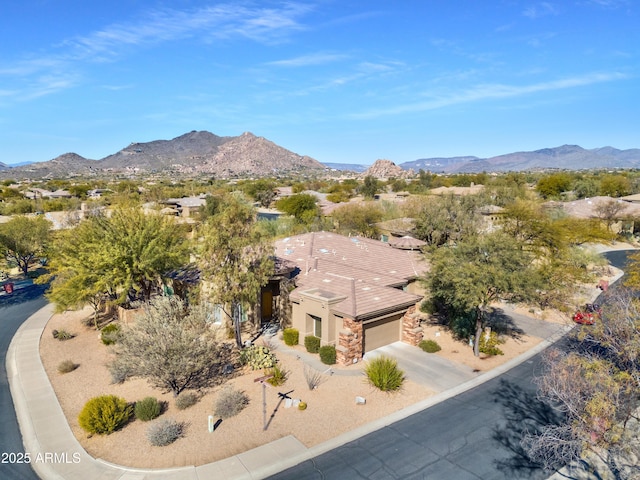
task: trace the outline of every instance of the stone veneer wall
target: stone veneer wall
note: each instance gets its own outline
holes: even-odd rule
[[[343,318],[343,328],[339,333],[338,344],[336,348],[336,358],[338,364],[345,365],[351,365],[356,361],[360,361],[363,356],[363,323],[349,318]]]
[[[423,339],[423,329],[420,325],[420,314],[416,310],[415,306],[408,309],[402,319],[402,341],[413,346],[417,346]]]

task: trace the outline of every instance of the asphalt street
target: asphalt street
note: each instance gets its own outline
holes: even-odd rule
[[[0,380],[0,478],[11,480],[35,480],[39,478],[28,463],[24,463],[24,448],[7,379],[6,360],[7,350],[13,336],[22,323],[29,317],[48,303],[42,294],[46,286],[36,285],[31,285],[13,292],[13,294],[0,296],[0,359],[1,363]]]
[[[540,369],[540,357],[536,356],[505,374],[473,389],[325,454],[271,477],[278,480],[345,479],[379,480],[394,479],[484,479],[546,479],[548,474],[530,463],[521,452],[519,443],[523,428],[538,422],[546,422],[554,419],[551,409],[537,400],[532,378]]]

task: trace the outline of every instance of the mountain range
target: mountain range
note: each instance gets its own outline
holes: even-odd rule
[[[621,150],[611,147],[606,147],[591,149],[585,149],[576,145],[563,145],[555,148],[547,148],[526,152],[516,152],[488,158],[480,158],[471,156],[443,158],[426,158],[400,164],[403,169],[424,170],[441,173],[464,173],[522,171],[544,169],[561,169],[572,170],[618,168],[640,168],[640,149]]]
[[[323,164],[312,158],[292,152],[262,137],[246,132],[238,136],[221,137],[206,131],[192,131],[171,140],[159,140],[143,143],[134,142],[117,152],[99,160],[91,160],[74,153],[66,153],[48,161],[18,166],[10,166],[0,162],[0,178],[28,179],[82,176],[94,176],[123,173],[193,175],[209,175],[220,178],[272,176],[317,172],[329,170],[347,170],[360,173],[366,171],[367,166],[355,164],[333,163]],[[469,156],[424,158],[399,164],[403,170],[416,172],[420,169],[437,173],[463,173],[521,171],[547,169],[564,169],[569,170],[623,168],[640,168],[640,149],[621,150],[611,147],[588,149],[575,145],[563,145],[558,147],[511,153],[488,158]]]
[[[142,174],[167,173],[182,175],[210,175],[220,178],[228,178],[248,176],[274,176],[325,170],[324,166],[317,160],[291,152],[262,137],[257,137],[248,131],[238,136],[221,137],[206,131],[193,131],[170,140],[158,140],[145,143],[133,143],[113,154],[99,160],[91,160],[74,153],[66,153],[48,161],[28,164],[24,166],[0,169],[0,176],[16,178],[45,178],[100,175],[118,173],[138,173]]]

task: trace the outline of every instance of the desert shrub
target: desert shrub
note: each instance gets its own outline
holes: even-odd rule
[[[78,418],[80,426],[86,431],[92,434],[109,434],[123,426],[130,418],[132,413],[132,407],[125,400],[114,395],[104,395],[99,397],[94,397],[87,402],[80,413]]]
[[[502,355],[505,353],[497,346],[504,343],[504,340],[500,339],[499,335],[494,331],[492,331],[487,338],[487,334],[482,334],[480,339],[479,346],[479,351],[482,353],[493,356],[496,355]]]
[[[199,401],[199,397],[196,393],[192,392],[187,392],[179,395],[175,400],[175,405],[178,410],[183,410],[190,407],[194,405]]]
[[[143,421],[149,421],[154,419],[158,417],[162,410],[162,405],[156,398],[152,397],[147,397],[135,403],[134,412],[136,419]]]
[[[299,342],[299,332],[297,329],[293,328],[287,328],[283,330],[283,339],[285,344],[289,346],[293,346],[298,344]]]
[[[147,431],[147,438],[152,446],[165,446],[172,443],[184,435],[185,424],[172,419],[163,419],[151,425],[150,426]]]
[[[63,341],[71,339],[75,337],[75,335],[63,329],[59,330],[53,330],[52,333],[53,337],[61,341]]]
[[[273,386],[279,386],[283,385],[286,381],[290,372],[281,367],[277,364],[270,369],[265,372],[273,376],[266,381]]]
[[[224,419],[230,418],[236,415],[248,405],[249,401],[249,397],[242,391],[234,389],[231,387],[225,387],[220,393],[214,405],[214,410],[216,415],[221,418]]]
[[[120,329],[118,324],[114,323],[110,323],[104,327],[101,331],[101,340],[103,344],[107,345],[111,345],[116,343],[118,334]]]
[[[120,384],[132,376],[132,371],[131,366],[126,364],[122,362],[113,362],[108,365],[109,371],[111,375],[111,382],[114,384]]]
[[[326,377],[320,372],[306,365],[305,364],[303,372],[306,382],[308,386],[309,390],[315,390],[322,383],[326,380]]]
[[[58,372],[62,374],[68,373],[77,369],[79,365],[70,360],[65,360],[61,362],[60,362],[57,367]]]
[[[243,365],[248,365],[253,370],[272,368],[277,362],[277,359],[273,353],[267,347],[258,345],[253,345],[244,349],[240,353],[240,360]]]
[[[318,337],[311,335],[305,337],[304,342],[306,350],[310,353],[318,353],[320,348],[321,339]]]
[[[332,365],[336,363],[336,351],[335,346],[331,345],[327,345],[320,347],[319,352],[320,359],[324,364],[328,365]]]
[[[366,364],[364,372],[368,379],[369,383],[383,391],[395,391],[400,389],[405,379],[404,372],[399,368],[395,359],[383,355],[374,358]]]
[[[418,345],[422,350],[428,353],[433,353],[437,352],[441,350],[441,348],[437,342],[433,340],[422,340]]]

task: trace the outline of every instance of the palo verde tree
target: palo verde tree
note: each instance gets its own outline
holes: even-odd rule
[[[476,235],[480,227],[481,218],[478,212],[479,202],[479,197],[471,195],[462,197],[458,197],[451,195],[443,196],[427,196],[420,206],[416,216],[414,234],[418,238],[426,242],[431,246],[439,246],[451,242],[456,242]]]
[[[337,226],[337,230],[343,234],[350,234],[361,235],[370,238],[377,238],[379,235],[379,230],[376,224],[382,220],[384,212],[382,210],[379,203],[367,202],[360,202],[346,204],[335,209],[332,214],[333,221]]]
[[[123,381],[128,377],[138,377],[147,379],[149,383],[155,387],[170,391],[176,396],[186,389],[196,389],[215,385],[220,381],[222,368],[229,360],[229,352],[222,348],[218,339],[219,335],[211,324],[207,322],[208,313],[203,307],[195,306],[189,309],[177,296],[165,297],[157,296],[144,306],[144,312],[133,324],[123,326],[113,347],[115,355],[113,362],[108,366],[114,380]]]
[[[475,331],[474,340],[474,355],[479,356],[479,340],[488,319],[488,308],[491,303],[503,299],[514,301],[532,298],[535,291],[535,279],[537,275],[531,267],[533,257],[515,240],[502,232],[494,232],[483,236],[474,237],[458,242],[455,246],[441,247],[433,252],[431,258],[431,269],[426,279],[433,307],[445,316],[450,323],[466,322],[467,326],[458,324],[458,330],[467,331]]]
[[[297,221],[308,224],[313,222],[319,215],[320,211],[317,205],[317,199],[313,194],[299,193],[281,199],[276,202],[276,208],[296,218]]]
[[[257,303],[260,291],[274,271],[273,254],[273,247],[260,233],[256,226],[256,215],[254,209],[240,198],[229,194],[223,200],[221,209],[202,225],[201,235],[202,239],[199,263],[203,274],[203,279],[212,285],[210,295],[213,302],[219,305],[232,321],[237,345],[242,348],[241,325],[242,310],[248,311]]]
[[[113,304],[126,304],[137,301],[148,301],[161,284],[163,274],[188,262],[188,254],[184,228],[172,219],[155,213],[146,214],[138,208],[126,209],[117,209],[109,216],[103,215],[91,216],[72,229],[63,232],[54,240],[50,265],[50,276],[53,280],[48,295],[56,304],[59,309],[73,308],[89,303],[96,307],[102,299],[107,298]]]
[[[0,225],[0,249],[8,262],[15,262],[24,275],[26,275],[31,265],[41,257],[45,255],[45,250],[50,238],[50,222],[42,216],[31,217],[21,216],[16,216],[9,221]]]
[[[371,175],[367,175],[364,179],[363,183],[358,189],[365,199],[373,199],[380,190],[380,185],[377,179]]]

